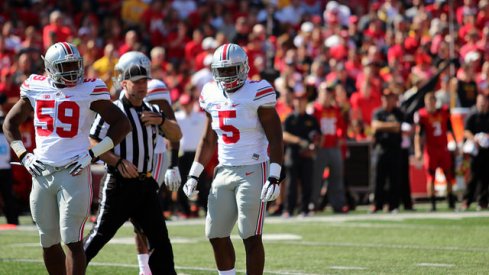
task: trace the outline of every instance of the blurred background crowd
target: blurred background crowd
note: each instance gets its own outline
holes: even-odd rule
[[[0,94],[4,114],[18,100],[20,84],[32,73],[43,74],[42,53],[55,42],[69,41],[77,45],[84,59],[86,78],[98,77],[106,82],[115,99],[118,93],[112,86],[113,68],[119,56],[129,51],[142,51],[152,59],[152,77],[162,79],[168,86],[175,109],[199,112],[197,99],[204,84],[213,79],[209,68],[213,51],[221,44],[231,42],[241,45],[248,53],[251,79],[267,79],[275,88],[279,95],[276,108],[284,125],[284,131],[292,134],[285,139],[291,150],[286,160],[289,176],[284,188],[285,194],[269,211],[292,216],[297,201],[303,215],[321,208],[324,185],[310,183],[328,178],[332,195],[327,199],[335,212],[344,213],[351,209],[344,180],[342,162],[349,155],[344,141],[369,141],[373,139],[372,112],[382,106],[382,94],[392,93],[398,96],[398,106],[404,106],[405,121],[412,124],[412,116],[423,100],[412,100],[420,90],[434,91],[439,106],[446,105],[453,109],[474,107],[478,93],[489,96],[489,0],[381,0],[377,1],[359,0],[340,1],[317,0],[254,0],[247,1],[197,0],[78,0],[70,1],[48,0],[2,0],[0,11]],[[318,132],[325,137],[320,145],[312,129],[296,130],[293,121],[285,122],[294,111],[313,114],[318,123]],[[18,200],[25,203],[30,186],[29,175],[14,171],[14,189]],[[23,129],[25,145],[34,146],[32,127],[27,123]],[[297,157],[312,159],[312,164],[301,168],[293,161]],[[328,112],[320,107],[335,106],[333,114],[326,119],[319,111]],[[297,185],[301,186],[301,198],[297,198]]]

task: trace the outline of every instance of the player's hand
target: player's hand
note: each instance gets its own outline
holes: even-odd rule
[[[91,163],[93,153],[91,154],[87,151],[77,156],[67,165],[66,166],[67,169],[70,169],[69,173],[73,176],[76,176],[85,168]]]
[[[144,111],[141,114],[140,118],[143,123],[145,126],[152,125],[159,125],[161,124],[163,119],[161,113],[156,112]]]
[[[279,179],[273,177],[269,177],[262,189],[261,195],[261,199],[263,202],[272,201],[276,199],[280,194],[280,192]]]
[[[137,178],[139,175],[137,168],[134,164],[124,159],[117,165],[117,167],[116,168],[122,176],[124,178]]]
[[[197,178],[195,177],[189,176],[187,181],[183,187],[183,190],[186,195],[188,198],[192,198],[198,194],[199,192],[200,191],[196,190],[198,182]]]
[[[165,184],[168,189],[169,190],[173,192],[177,191],[181,184],[181,178],[178,166],[176,166],[172,168],[168,168],[165,174]]]
[[[28,153],[22,158],[21,162],[22,164],[28,171],[32,176],[41,176],[42,172],[46,169],[43,163],[39,160],[37,158],[34,154],[30,153]]]

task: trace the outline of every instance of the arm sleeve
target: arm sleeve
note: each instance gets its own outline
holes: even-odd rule
[[[148,84],[148,89],[146,97],[143,99],[147,102],[151,102],[159,100],[164,100],[168,102],[171,106],[172,102],[170,92],[167,86],[163,81],[155,79],[152,79]]]
[[[263,80],[259,82],[258,81],[255,96],[253,100],[258,109],[258,107],[274,107],[276,104],[276,93],[273,87],[267,81]]]
[[[102,100],[110,100],[110,94],[108,89],[106,85],[102,80],[98,79],[96,79],[93,85],[92,90],[90,94],[90,98],[93,103],[93,101]]]
[[[31,89],[31,80],[33,76],[34,75],[30,75],[28,79],[24,80],[24,81],[20,87],[20,97],[28,99],[34,109],[34,103],[35,101],[33,97],[32,98],[32,93],[30,93]]]
[[[204,111],[209,112],[207,108],[207,102],[206,98],[207,90],[211,89],[210,88],[210,84],[209,83],[205,85],[204,86],[201,93],[199,97],[199,105]]]

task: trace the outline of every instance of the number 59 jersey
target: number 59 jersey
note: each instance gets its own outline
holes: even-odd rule
[[[268,149],[268,141],[258,117],[258,107],[267,107],[274,108],[276,101],[276,93],[272,86],[265,80],[259,81],[253,81],[247,80],[243,86],[234,93],[226,93],[217,86],[216,82],[207,83],[203,88],[199,101],[200,105],[206,112],[210,114],[212,121],[212,128],[216,133],[218,137],[218,158],[221,165],[233,166],[257,164],[268,160],[267,147]]]
[[[110,94],[104,82],[99,79],[85,79],[84,82],[73,87],[57,88],[49,77],[38,75],[32,75],[21,85],[20,92],[21,96],[28,99],[34,110],[34,124],[36,136],[36,149],[34,149],[35,155],[44,163],[57,167],[63,166],[67,164],[76,156],[89,149],[89,133],[90,127],[95,117],[96,113],[90,109],[91,103],[98,100],[110,100]]]

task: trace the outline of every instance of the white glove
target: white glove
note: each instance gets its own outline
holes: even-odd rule
[[[198,182],[197,178],[189,176],[187,181],[183,187],[183,190],[186,195],[188,198],[192,198],[198,194],[199,192],[200,191],[196,190]]]
[[[77,175],[85,168],[91,163],[93,153],[90,153],[90,150],[87,151],[77,156],[67,165],[65,167],[70,170],[69,172],[72,176],[76,176]]]
[[[489,148],[489,136],[487,134],[480,132],[482,133],[479,133],[474,136],[474,140],[481,146],[479,147],[485,148]]]
[[[173,192],[177,191],[181,184],[181,178],[178,166],[176,166],[172,168],[168,168],[165,174],[165,184],[168,189],[169,190]]]
[[[263,202],[272,201],[276,199],[280,194],[280,190],[279,181],[278,179],[273,177],[269,177],[262,189],[261,195],[261,199]]]
[[[28,153],[22,158],[21,162],[23,165],[28,171],[32,176],[41,176],[43,171],[46,169],[43,163],[39,160],[37,158],[34,154],[30,153]]]

